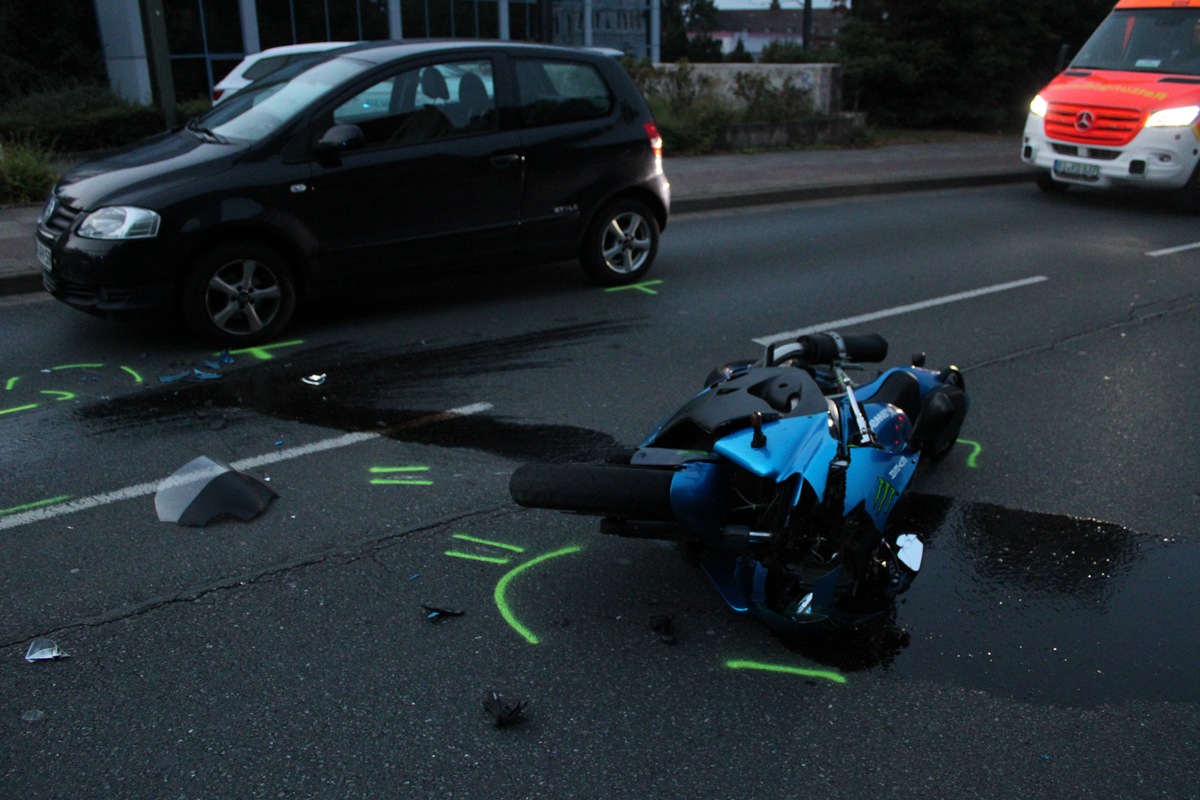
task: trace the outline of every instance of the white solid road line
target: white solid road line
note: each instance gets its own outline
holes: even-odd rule
[[[1152,251],[1145,253],[1146,256],[1153,257],[1163,256],[1200,248],[1200,242],[1193,243]]]
[[[768,335],[751,340],[756,343],[765,346],[795,339],[799,336],[851,326],[947,304],[972,299],[989,294],[1011,290],[1047,281],[1048,277],[1039,275],[1003,284],[999,284],[869,313],[853,317],[820,323],[800,329]]]
[[[245,470],[383,438],[391,431],[419,427],[455,417],[467,416],[491,410],[493,404],[481,402],[448,410],[377,431],[347,434],[239,460],[230,464],[234,469]],[[167,478],[140,484],[109,492],[76,499],[23,512],[0,518],[0,530],[11,529],[34,522],[58,517],[122,501],[155,494]]]

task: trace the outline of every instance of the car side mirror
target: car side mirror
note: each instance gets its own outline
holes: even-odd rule
[[[361,129],[356,125],[334,125],[321,136],[314,149],[317,156],[321,158],[335,157],[343,153],[359,149],[365,146],[365,138]]]

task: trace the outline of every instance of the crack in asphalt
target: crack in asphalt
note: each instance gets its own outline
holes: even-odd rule
[[[1142,304],[1131,304],[1129,313],[1124,319],[1067,335],[1045,344],[1014,351],[977,362],[965,365],[962,369],[967,372],[1009,363],[1030,355],[1054,350],[1061,346],[1108,332],[1144,325],[1156,320],[1188,313],[1200,309],[1200,293],[1194,293],[1169,300]],[[1137,314],[1138,309],[1162,305],[1167,302],[1171,307],[1149,313]]]
[[[457,514],[404,530],[394,530],[303,556],[289,561],[266,566],[254,571],[220,578],[205,585],[115,608],[92,617],[68,622],[50,630],[20,635],[8,641],[0,642],[0,648],[24,646],[37,637],[52,637],[77,629],[96,628],[144,615],[173,605],[194,603],[216,593],[250,587],[294,572],[340,559],[349,564],[368,557],[398,541],[417,534],[460,523],[465,520],[485,519],[517,513],[516,509],[504,505]]]

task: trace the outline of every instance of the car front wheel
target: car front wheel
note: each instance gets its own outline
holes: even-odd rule
[[[584,239],[580,260],[586,273],[596,282],[608,286],[634,283],[647,273],[656,257],[660,233],[658,222],[649,208],[642,202],[632,199],[620,199],[602,208],[593,220]]]
[[[295,311],[297,295],[291,272],[285,259],[276,250],[256,242],[246,241],[221,244],[200,257],[189,274],[183,289],[182,305],[184,320],[196,334],[215,343],[227,345],[250,345],[264,342],[277,335],[290,321]]]

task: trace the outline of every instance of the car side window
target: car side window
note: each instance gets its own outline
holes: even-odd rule
[[[443,62],[407,70],[379,82],[337,107],[333,113],[333,124],[356,124],[363,132],[366,147],[411,144],[492,131],[497,128],[497,119],[492,62],[486,59]]]
[[[515,63],[521,123],[527,127],[547,125],[591,119],[608,115],[614,107],[613,95],[597,67],[587,63],[538,59],[517,59]]]

